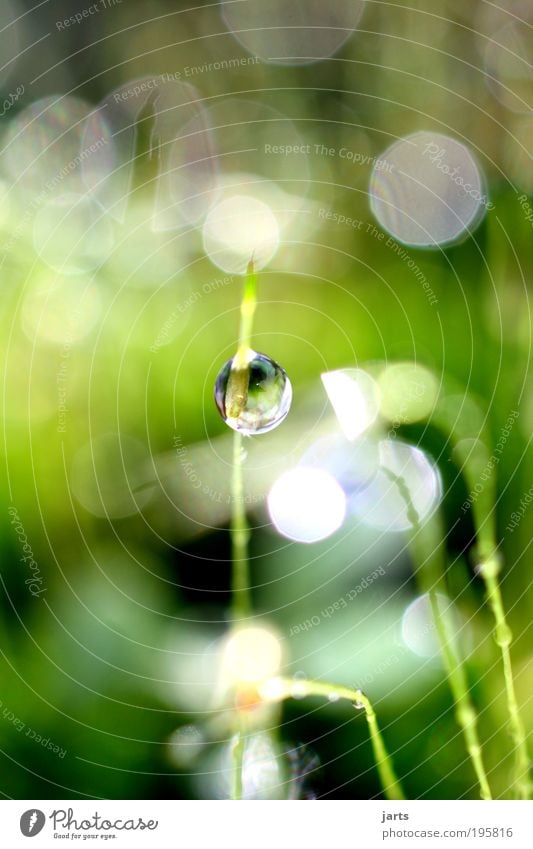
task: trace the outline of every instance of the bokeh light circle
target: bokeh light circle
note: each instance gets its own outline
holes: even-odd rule
[[[85,184],[112,217],[123,223],[135,207],[143,207],[146,223],[155,232],[184,229],[191,221],[195,222],[206,212],[211,199],[207,189],[214,180],[210,159],[211,139],[200,97],[194,87],[167,74],[131,79],[108,94],[93,111],[86,124],[83,142],[84,152],[82,171]]]
[[[189,767],[198,757],[205,745],[205,737],[201,729],[197,726],[190,724],[177,728],[171,735],[168,741],[167,748],[167,755],[172,764],[179,768]]]
[[[271,520],[279,533],[295,542],[312,543],[329,537],[341,527],[346,513],[346,499],[342,488],[333,476],[324,470],[310,467],[298,467],[284,473],[273,485],[268,496],[268,508]]]
[[[429,594],[425,593],[419,596],[410,603],[403,614],[401,628],[403,642],[413,654],[425,658],[436,658],[440,652],[440,645],[431,602]],[[446,631],[450,638],[453,646],[457,649],[459,645],[458,632],[462,625],[461,618],[457,609],[446,595],[442,593],[435,593],[435,600],[439,615],[446,623]]]
[[[96,437],[79,449],[73,460],[70,476],[70,487],[76,499],[84,509],[98,518],[117,519],[137,514],[148,504],[154,493],[153,474],[148,453],[143,443],[129,436],[111,432]]]
[[[415,422],[428,416],[434,407],[438,396],[439,386],[436,378],[429,369],[412,362],[402,362],[393,364],[385,368],[378,378],[378,382],[381,393],[381,414],[395,424],[403,424]]]
[[[282,649],[280,641],[275,633],[271,630],[262,626],[254,626],[243,627],[233,631],[225,643],[222,654],[223,674],[230,682],[238,684],[253,684],[277,675],[280,670],[282,658]]]
[[[379,412],[380,398],[379,388],[372,376],[362,369],[347,368],[328,372],[322,374],[321,379],[345,437],[349,440],[354,440],[366,431],[375,421]]]
[[[70,96],[44,98],[33,102],[19,113],[10,123],[3,140],[2,163],[4,170],[18,185],[18,190],[38,195],[39,202],[72,191],[82,191],[81,167],[85,152],[83,141],[87,119],[91,111],[91,106],[81,99]]]
[[[51,267],[65,274],[79,274],[95,269],[107,259],[113,247],[113,232],[110,220],[99,205],[86,195],[66,194],[51,200],[40,209],[35,218],[33,226],[33,243],[42,260]]]
[[[21,323],[23,331],[28,339],[34,343],[41,343],[64,346],[65,353],[88,336],[95,326],[101,315],[102,309],[102,298],[97,284],[89,278],[84,276],[71,277],[45,270],[36,275],[24,297],[21,312]]]
[[[351,498],[361,492],[371,481],[379,468],[379,459],[378,442],[368,437],[364,436],[354,440],[348,439],[341,433],[337,432],[323,436],[313,443],[302,456],[300,466],[322,469],[331,475],[343,489],[347,502],[347,508],[349,512]]]
[[[253,55],[265,61],[286,65],[308,64],[334,55],[350,37],[358,26],[365,4],[364,0],[295,0],[289,3],[283,0],[248,0],[244,2],[221,4],[223,20],[236,39]]]
[[[528,115],[520,115],[512,116],[512,120],[508,122],[510,137],[506,138],[505,142],[503,159],[506,172],[519,189],[528,194],[533,196],[533,170],[531,161],[533,146],[533,112]],[[519,200],[523,210],[528,209],[524,202],[531,208],[533,205],[528,198],[520,195]]]
[[[506,108],[515,112],[530,114],[533,109],[533,41],[531,24],[518,20],[512,20],[491,36],[486,44],[485,53],[486,80],[491,91]]]
[[[427,518],[439,502],[441,491],[440,479],[436,468],[421,450],[405,443],[391,439],[379,442],[379,469],[367,487],[352,496],[350,506],[353,512],[368,525],[382,531],[398,532],[416,528],[420,522]]]
[[[433,247],[454,241],[476,226],[490,203],[485,193],[480,170],[466,146],[454,139],[438,133],[422,131],[401,139],[385,151],[373,168],[369,188],[371,208],[380,225],[392,236],[400,242],[414,246]]]
[[[243,274],[252,258],[257,271],[264,268],[274,256],[279,246],[280,240],[279,226],[276,218],[270,208],[261,201],[242,194],[235,194],[218,203],[208,215],[203,228],[204,249],[211,261],[225,272]]]

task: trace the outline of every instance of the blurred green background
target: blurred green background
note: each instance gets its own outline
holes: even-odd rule
[[[269,483],[298,458],[330,413],[319,375],[327,370],[384,361],[417,360],[456,394],[467,394],[487,421],[492,451],[511,412],[519,411],[494,474],[504,596],[514,637],[512,653],[523,720],[531,729],[530,514],[506,531],[531,485],[531,455],[527,453],[533,418],[530,361],[531,190],[531,49],[531,6],[514,2],[506,13],[485,2],[366,2],[357,31],[325,61],[292,65],[262,60],[213,69],[214,63],[251,56],[223,21],[217,4],[122,1],[62,28],[56,24],[89,6],[65,1],[33,11],[2,33],[2,48],[10,63],[0,80],[9,107],[0,119],[3,397],[0,634],[0,792],[12,798],[212,798],[226,795],[221,754],[231,732],[214,708],[210,651],[227,627],[230,592],[229,492],[231,437],[212,401],[214,380],[237,343],[242,277],[217,266],[203,248],[202,228],[210,198],[211,167],[248,195],[284,192],[285,216],[279,251],[261,273],[254,345],[284,365],[293,384],[294,410],[280,431],[251,440],[245,475],[251,502],[253,603],[257,612],[281,637],[288,676],[301,673],[363,688],[375,704],[383,733],[409,798],[477,798],[440,660],[416,656],[402,643],[401,617],[418,594],[404,534],[381,534],[352,519],[332,538],[312,547],[290,542],[273,531],[263,502]],[[493,207],[462,240],[433,250],[406,248],[438,299],[432,306],[404,258],[373,235],[369,191],[372,164],[395,140],[420,130],[446,134],[468,146],[482,174]],[[481,584],[474,571],[472,517],[459,509],[469,494],[446,437],[425,422],[398,428],[398,436],[418,445],[437,461],[443,484],[450,593],[470,630],[469,674],[496,796],[506,794],[512,765],[499,660]],[[292,793],[330,798],[369,798],[380,793],[364,719],[348,705],[294,700],[284,705],[276,744],[289,755]],[[164,73],[194,87],[153,126],[153,110],[164,109],[164,97],[123,116],[110,93]],[[103,155],[84,171],[77,152],[87,141],[88,118],[105,98],[122,132],[110,136]],[[102,212],[81,222],[69,197],[112,171],[124,179],[98,198]],[[169,188],[161,177],[166,141],[185,127],[203,127],[177,150],[183,176]],[[386,573],[333,616],[321,614],[380,566]],[[265,145],[310,145],[310,154],[266,154]],[[179,210],[179,221],[158,223],[168,190]],[[5,26],[32,7],[12,1],[3,13]],[[364,223],[359,227],[324,219],[324,208]],[[294,634],[295,626],[315,616],[321,624]],[[359,156],[355,162],[337,155],[344,147]],[[59,185],[39,192],[66,167]],[[334,155],[315,154],[315,144],[336,150]],[[198,186],[199,208],[186,201]],[[183,725],[189,737],[171,737]]]

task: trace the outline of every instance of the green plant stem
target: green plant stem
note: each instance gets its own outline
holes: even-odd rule
[[[485,584],[487,600],[492,612],[494,620],[494,638],[500,649],[503,668],[508,715],[511,734],[515,747],[515,763],[514,778],[515,794],[519,799],[526,800],[530,798],[531,790],[529,759],[525,729],[519,712],[515,689],[510,650],[512,639],[512,633],[507,623],[503,603],[501,592],[497,576],[500,568],[499,559],[495,551],[493,556],[480,563],[478,568]]]
[[[409,544],[415,564],[417,580],[423,592],[428,593],[447,676],[455,707],[456,719],[464,735],[467,751],[480,787],[480,794],[482,799],[491,799],[492,796],[483,760],[480,742],[477,730],[478,716],[470,696],[467,677],[464,665],[455,648],[453,623],[449,623],[449,617],[441,613],[439,606],[438,590],[447,598],[442,525],[438,511],[422,524],[413,504],[408,487],[403,478],[388,470],[387,475],[396,486],[406,505],[407,516],[412,525],[413,529]]]
[[[467,751],[479,784],[481,798],[487,800],[493,799],[484,763],[480,741],[477,729],[478,721],[478,715],[470,697],[465,669],[455,650],[451,637],[450,628],[446,616],[442,616],[439,606],[439,600],[435,590],[429,590],[429,596],[430,602],[450,687],[455,704],[455,717],[464,735]]]
[[[244,495],[242,448],[242,433],[235,431],[233,440],[232,499],[231,536],[232,558],[232,619],[237,620],[243,619],[250,615],[251,609],[248,546],[250,532],[246,515]]]
[[[249,558],[248,548],[250,533],[246,514],[243,469],[243,437],[241,432],[235,431],[233,439],[233,451],[231,497],[232,510],[231,519],[232,577],[232,619],[237,622],[248,617],[252,609],[250,591]],[[257,300],[256,294],[257,278],[252,260],[248,265],[240,311],[241,316],[238,349],[233,361],[228,383],[228,389],[231,395],[229,403],[237,416],[241,405],[246,402],[248,383],[248,355]],[[243,764],[246,745],[246,735],[242,716],[238,716],[236,736],[232,754],[233,768],[232,799],[241,800],[243,793]]]
[[[500,569],[500,559],[497,551],[494,502],[495,498],[494,485],[487,487],[488,497],[492,502],[490,510],[483,502],[473,504],[473,511],[478,541],[479,563],[478,569],[484,581],[487,600],[494,618],[494,636],[501,653],[506,695],[506,702],[512,739],[515,745],[514,795],[523,800],[529,799],[532,791],[526,733],[519,712],[515,689],[510,650],[512,639],[512,633],[507,623],[498,577]],[[490,282],[506,281],[511,259],[501,223],[494,215],[488,215],[489,238],[487,243],[490,251],[488,266],[490,270]],[[477,469],[472,475],[468,475],[469,467],[465,464],[470,487],[475,486],[475,478],[479,478]]]
[[[243,794],[243,765],[246,742],[242,727],[237,732],[234,741],[232,755],[233,761],[232,784],[231,798],[234,800],[242,800]]]
[[[526,734],[518,709],[510,651],[512,633],[507,623],[498,577],[501,566],[501,561],[496,540],[496,525],[494,479],[488,479],[472,505],[472,510],[477,540],[477,569],[484,582],[487,600],[494,618],[494,638],[500,650],[502,663],[509,725],[511,736],[515,746],[514,795],[521,799],[529,799],[531,795],[531,783],[529,769],[529,757]],[[481,480],[490,458],[487,446],[488,441],[479,440],[464,442],[455,446],[455,453],[463,467],[466,481],[471,492],[477,492],[476,485]]]
[[[484,581],[487,600],[494,620],[494,635],[501,654],[509,726],[515,747],[514,795],[523,799],[529,798],[531,793],[527,740],[518,709],[510,653],[512,635],[507,623],[498,579],[500,564],[497,541],[496,520],[496,483],[494,474],[487,475],[487,471],[493,469],[494,460],[489,451],[490,436],[486,431],[482,414],[471,420],[471,412],[461,417],[462,399],[459,406],[450,398],[444,397],[435,412],[435,423],[454,442],[453,453],[458,465],[461,469],[470,495],[469,501],[476,534],[478,572]]]
[[[291,679],[281,678],[277,683],[282,698],[292,697],[296,687],[298,697],[317,696],[349,700],[353,705],[360,705],[364,708],[374,755],[378,772],[386,797],[391,800],[401,800],[405,798],[401,785],[395,773],[391,758],[387,750],[378,726],[376,714],[368,697],[359,690],[354,690],[343,686],[307,679]]]
[[[233,442],[233,452],[231,498],[232,509],[231,522],[232,568],[232,612],[234,621],[250,616],[251,608],[248,546],[250,533],[246,515],[243,470],[243,437],[241,432],[235,430]],[[248,382],[248,354],[257,300],[256,296],[257,280],[253,260],[248,265],[240,311],[241,317],[238,349],[233,361],[228,384],[228,389],[232,378],[236,383],[238,393],[244,380],[245,389],[239,400],[246,394]],[[238,398],[235,403],[240,403]]]
[[[470,695],[465,667],[457,650],[457,639],[453,625],[448,614],[440,609],[439,592],[447,597],[447,590],[445,578],[441,520],[436,513],[422,525],[415,523],[415,528],[409,544],[417,567],[416,578],[422,591],[428,594],[450,689],[454,702],[456,720],[463,733],[467,750],[479,785],[481,798],[486,800],[491,799],[492,795],[484,763],[477,727],[478,723],[478,715]]]
[[[239,345],[237,353],[237,359],[241,358],[246,353],[250,346],[254,318],[257,302],[257,276],[252,258],[248,265],[244,285],[244,291],[240,309],[241,313],[241,319],[239,339]]]

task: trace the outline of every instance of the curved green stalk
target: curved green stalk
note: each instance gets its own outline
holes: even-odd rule
[[[291,697],[296,693],[299,698],[311,696],[323,696],[331,700],[344,699],[350,701],[355,707],[364,709],[368,725],[371,742],[378,772],[386,797],[391,800],[403,800],[405,797],[379,729],[375,712],[369,699],[362,691],[342,686],[309,679],[297,679],[281,678],[276,680],[276,699],[283,699]]]
[[[485,480],[485,471],[491,459],[485,444],[479,440],[470,440],[455,446],[455,452],[462,464],[466,480],[471,492],[476,492],[477,496],[472,503],[472,511],[477,539],[478,571],[485,584],[486,595],[494,620],[494,638],[501,652],[509,726],[515,747],[514,794],[518,799],[530,799],[531,789],[529,758],[525,729],[518,709],[510,651],[512,633],[507,623],[498,577],[501,566],[501,561],[496,540],[494,483],[492,479]],[[479,494],[477,488],[480,480],[484,480],[484,486]]]
[[[440,519],[437,512],[422,525],[414,523],[415,530],[410,541],[410,546],[414,560],[417,565],[416,577],[422,591],[428,594],[447,676],[455,707],[455,716],[464,736],[466,746],[480,789],[481,798],[486,800],[493,799],[485,767],[477,728],[478,722],[478,715],[470,695],[465,667],[457,651],[457,643],[453,625],[446,610],[441,610],[438,593],[447,594],[444,565],[442,528]]]
[[[446,596],[445,568],[443,554],[443,534],[438,512],[422,523],[412,501],[409,489],[403,478],[388,470],[384,471],[397,488],[406,505],[407,516],[413,528],[413,532],[409,541],[409,545],[416,567],[416,578],[423,592],[428,593],[449,685],[455,705],[455,717],[464,735],[467,751],[472,763],[480,788],[480,794],[482,799],[493,799],[483,761],[481,746],[477,730],[478,717],[469,693],[468,682],[464,666],[455,648],[453,626],[445,612],[439,609],[438,589]]]
[[[515,779],[516,795],[521,799],[526,800],[530,798],[531,788],[529,773],[529,759],[525,729],[519,713],[515,690],[510,651],[510,646],[512,639],[512,633],[507,624],[497,574],[493,572],[490,566],[490,561],[485,561],[479,568],[485,582],[488,602],[493,614],[495,623],[495,639],[500,648],[501,652],[504,675],[509,722],[513,741],[515,745]]]

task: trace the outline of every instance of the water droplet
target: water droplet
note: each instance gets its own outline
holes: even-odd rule
[[[474,568],[477,574],[484,578],[496,578],[501,570],[502,566],[502,559],[500,553],[496,552],[489,558],[480,563],[476,564]]]
[[[338,701],[340,697],[339,696],[337,692],[331,691],[328,696],[328,700],[330,703],[334,703]]]
[[[307,677],[304,671],[297,671],[293,677],[293,682],[290,690],[290,694],[293,699],[303,699],[305,696],[307,691],[306,688],[306,681]]]
[[[284,369],[266,355],[249,350],[247,361],[242,367],[232,368],[235,358],[230,359],[222,368],[217,377],[215,388],[215,401],[220,414],[228,426],[244,434],[250,435],[264,433],[278,426],[288,414],[292,399],[292,386]]]
[[[360,700],[360,698],[356,698],[352,703],[352,706],[357,710],[361,710],[365,709],[365,705],[363,701]],[[362,691],[358,690],[355,695],[358,695],[363,696],[363,695]]]

